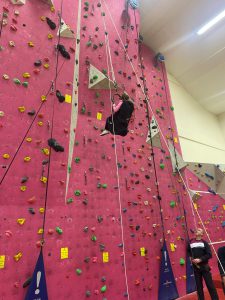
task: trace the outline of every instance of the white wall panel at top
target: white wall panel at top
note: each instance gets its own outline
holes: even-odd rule
[[[190,95],[174,77],[168,74],[168,78],[172,102],[175,109],[175,117],[184,160],[194,162],[225,164],[225,113],[224,116],[224,120],[220,122],[219,121],[218,117],[207,111]],[[224,132],[222,129],[222,123],[224,124]]]

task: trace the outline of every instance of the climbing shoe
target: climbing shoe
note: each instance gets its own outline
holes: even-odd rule
[[[58,143],[55,139],[51,138],[49,139],[48,140],[48,145],[52,148],[57,152],[64,152],[64,148],[60,145]]]

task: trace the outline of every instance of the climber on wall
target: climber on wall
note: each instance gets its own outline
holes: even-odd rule
[[[119,96],[120,100],[118,104],[117,105],[113,104],[113,115],[107,118],[105,128],[101,134],[100,135],[102,136],[110,133],[123,136],[126,136],[129,131],[128,128],[129,123],[131,119],[134,109],[134,103],[126,92],[122,92],[124,93],[120,96],[119,94],[114,94]]]
[[[211,273],[210,271],[211,269],[208,263],[208,260],[212,258],[212,255],[211,250],[209,245],[206,241],[202,239],[204,233],[202,228],[197,228],[194,239],[191,239],[187,249],[189,255],[193,266],[196,284],[198,297],[199,300],[203,300],[205,299],[204,295],[203,286],[203,277],[209,292],[212,300],[219,300],[219,298],[215,287],[213,282]]]

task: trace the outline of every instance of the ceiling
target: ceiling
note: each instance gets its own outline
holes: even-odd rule
[[[225,0],[140,0],[141,24],[141,33],[144,38],[144,42],[156,52],[162,52],[165,56],[167,69],[198,102],[209,111],[217,115],[225,112],[225,18],[217,24],[206,33],[200,36],[196,32],[204,25],[223,10],[225,10]]]

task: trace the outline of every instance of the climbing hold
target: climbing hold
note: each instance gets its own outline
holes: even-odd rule
[[[105,293],[107,289],[106,285],[105,285],[101,287],[101,293]]]
[[[22,253],[20,252],[15,255],[14,254],[14,259],[17,263],[22,257]]]
[[[64,152],[64,149],[55,139],[51,138],[49,139],[48,140],[48,145],[52,148],[57,152]]]
[[[170,207],[173,208],[176,206],[176,202],[174,201],[170,201]]]
[[[162,162],[160,165],[161,170],[162,169],[166,168],[165,167],[165,166]]]
[[[106,189],[107,188],[107,184],[102,184],[102,186],[101,184],[102,188]]]
[[[52,20],[47,17],[46,18],[47,24],[49,25],[50,29],[55,30],[56,29],[56,25]]]
[[[180,263],[179,261],[180,265],[185,265],[185,260],[182,258],[180,258]]]
[[[13,81],[15,84],[20,85],[21,85],[21,81],[17,78],[14,78]]]
[[[78,268],[76,270],[76,274],[79,275],[83,274],[82,273],[82,270]]]
[[[97,241],[97,237],[94,235],[92,235],[91,238],[92,241],[95,242]]]
[[[81,195],[81,191],[79,190],[75,190],[74,193],[74,195],[79,196]]]
[[[70,54],[66,51],[65,47],[61,44],[58,44],[57,47],[58,50],[64,58],[69,59],[70,59]]]
[[[26,219],[24,218],[19,218],[21,219],[17,219],[17,223],[20,225],[23,225],[25,223]]]
[[[63,232],[63,231],[60,227],[56,227],[55,229],[57,233],[61,235]]]
[[[65,96],[62,95],[58,89],[56,92],[56,95],[60,103],[64,102],[65,100]]]
[[[26,73],[23,73],[23,77],[26,78],[30,78],[31,77],[29,73],[28,72],[24,72]]]
[[[34,43],[31,41],[29,41],[28,44],[28,46],[32,48],[33,46],[34,48]]]
[[[2,78],[3,76],[3,79],[8,80],[9,80],[9,76],[7,74],[3,74]]]
[[[68,199],[67,200],[67,204],[69,204],[73,202],[73,200],[74,199],[70,198]]]
[[[27,156],[25,157],[24,158],[24,162],[29,162],[31,159],[31,157]]]
[[[87,290],[85,294],[86,294],[86,297],[90,297],[91,295],[91,291]]]
[[[31,281],[32,281],[32,277],[28,277],[23,284],[23,288],[25,288],[30,285]]]
[[[3,154],[3,158],[5,159],[9,159],[10,157],[10,155],[8,154]]]

